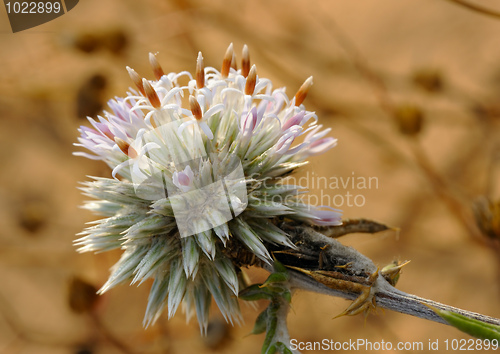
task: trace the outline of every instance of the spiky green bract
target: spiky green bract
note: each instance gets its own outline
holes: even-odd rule
[[[262,262],[273,263],[268,248],[271,243],[294,248],[287,234],[278,227],[277,219],[283,216],[318,225],[335,225],[340,223],[340,211],[310,206],[301,199],[304,189],[283,180],[285,176],[307,163],[307,158],[332,148],[337,140],[325,136],[329,131],[316,124],[317,118],[294,98],[290,100],[283,89],[273,89],[270,80],[258,77],[254,68],[248,77],[226,66],[222,73],[213,68],[203,68],[200,53],[195,81],[189,72],[173,73],[157,77],[163,72],[155,61],[154,70],[157,80],[141,80],[133,70],[128,70],[140,92],[131,91],[125,99],[117,98],[108,102],[111,110],[97,120],[89,119],[93,127],[82,127],[78,145],[89,150],[92,154],[80,152],[75,154],[104,161],[112,170],[112,178],[94,178],[81,186],[84,194],[96,200],[85,203],[85,208],[105,218],[92,223],[75,242],[81,252],[89,251],[100,252],[119,248],[123,250],[122,257],[112,270],[111,276],[101,289],[101,293],[121,283],[141,284],[147,279],[153,280],[144,321],[146,326],[154,322],[165,308],[171,318],[183,301],[188,318],[196,312],[202,332],[206,329],[210,304],[212,297],[229,322],[240,322],[237,296],[241,287],[240,267]],[[189,80],[186,86],[179,85],[184,76]],[[313,79],[307,79],[308,88]]]

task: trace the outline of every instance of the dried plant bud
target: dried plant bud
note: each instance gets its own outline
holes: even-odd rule
[[[88,33],[81,33],[76,36],[73,40],[72,45],[77,49],[85,53],[91,53],[101,48],[102,44],[100,38],[96,34]]]
[[[243,46],[242,55],[242,70],[241,72],[244,77],[247,77],[249,73],[250,69],[250,57],[248,48],[246,44]]]
[[[190,96],[189,98],[190,108],[191,112],[192,112],[194,117],[199,121],[202,119],[202,111],[200,106],[198,102],[194,96]]]
[[[404,266],[410,263],[410,261],[406,261],[402,262],[395,260],[383,268],[382,267],[381,274],[385,280],[387,280],[392,286],[396,285],[400,277],[401,271]]]
[[[154,53],[149,53],[149,58],[150,64],[153,70],[154,75],[157,80],[160,80],[161,78],[164,74],[163,70],[160,65]]]
[[[20,226],[25,230],[33,234],[35,234],[43,229],[51,215],[50,212],[50,208],[47,201],[40,199],[36,198],[32,199],[30,199],[23,202],[19,209],[18,214],[18,221]]]
[[[99,298],[96,287],[82,279],[78,277],[73,277],[69,284],[69,288],[68,299],[69,305],[72,311],[79,313],[91,312],[94,308]]]
[[[484,197],[476,201],[473,207],[476,220],[478,226],[482,233],[487,237],[493,239],[500,240],[500,201],[494,202]]]
[[[416,71],[413,75],[412,78],[413,83],[420,88],[430,93],[435,93],[439,92],[443,90],[444,86],[443,80],[441,74],[438,70],[432,69],[424,69]]]
[[[152,106],[157,109],[161,107],[161,103],[159,98],[156,92],[149,82],[149,81],[145,79],[144,78],[142,83],[144,88],[145,94]]]
[[[142,80],[135,70],[127,66],[126,68],[128,72],[130,77],[138,89],[140,93],[144,96],[146,96],[143,85]]]
[[[113,54],[116,55],[123,55],[125,51],[130,44],[129,34],[125,30],[120,28],[116,28],[109,31],[103,37],[103,46]]]
[[[103,102],[103,94],[107,84],[107,78],[102,74],[98,73],[88,77],[78,90],[76,101],[76,109],[78,118],[92,117],[98,115],[102,110],[104,105]]]
[[[303,103],[313,83],[312,80],[312,76],[305,80],[305,81],[302,85],[298,91],[295,96],[295,106],[298,106]]]
[[[249,73],[246,81],[245,90],[245,94],[248,95],[252,95],[254,92],[256,84],[257,74],[257,70],[255,65],[253,65]]]
[[[208,324],[207,331],[207,335],[202,337],[203,342],[206,347],[212,350],[219,351],[226,347],[230,343],[230,339],[231,327],[227,322],[219,318],[211,319]]]
[[[423,124],[423,113],[420,108],[412,105],[401,105],[396,107],[394,113],[397,124],[399,129],[402,134],[412,136],[419,134],[422,128]]]
[[[122,139],[118,137],[115,137],[114,139],[116,143],[122,152],[126,155],[133,159],[137,157],[138,155],[136,150],[132,147],[127,142]]]
[[[223,60],[221,71],[221,75],[223,78],[227,78],[231,67],[231,63],[233,58],[233,44],[231,43],[227,49],[224,57]]]
[[[200,89],[204,87],[205,85],[205,81],[204,62],[203,57],[201,52],[198,53],[196,68],[196,78],[197,88]]]

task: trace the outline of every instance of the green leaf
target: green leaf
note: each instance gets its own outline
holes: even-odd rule
[[[238,297],[243,300],[248,301],[252,301],[261,300],[263,299],[270,300],[275,296],[270,290],[266,288],[262,288],[260,284],[254,284],[239,292]]]
[[[269,316],[266,329],[267,329],[266,337],[263,344],[262,349],[262,354],[274,353],[275,349],[272,345],[274,337],[276,332],[278,320],[276,315],[275,313],[271,316]],[[271,315],[273,311],[271,311],[272,309],[272,303],[269,308],[270,312],[269,315]],[[278,310],[274,311],[275,312]]]
[[[500,326],[498,326],[487,323],[474,319],[449,311],[432,308],[436,313],[451,325],[456,328],[463,332],[475,337],[482,339],[487,339],[491,340],[496,339],[500,341]]]
[[[275,272],[288,274],[288,271],[286,267],[278,261],[276,259],[273,264],[273,267]]]
[[[267,350],[266,354],[273,354],[277,352],[284,354],[293,354],[291,350],[282,342],[275,342],[277,343],[273,343]]]
[[[270,274],[270,275],[266,280],[262,286],[263,287],[265,287],[272,283],[276,283],[283,282],[287,281],[289,278],[289,274],[287,273],[277,272]]]
[[[283,343],[281,342],[277,342],[276,344],[276,348],[279,349],[282,354],[293,354],[291,350]]]
[[[267,307],[265,310],[260,313],[255,322],[253,329],[251,333],[254,334],[258,334],[262,333],[266,330],[268,318],[268,314]]]
[[[277,349],[276,347],[276,343],[273,344],[267,349],[266,354],[275,354]]]
[[[258,334],[266,332],[266,336],[262,348],[262,354],[272,354],[278,352],[285,354],[293,353],[281,342],[277,342],[275,336],[278,324],[278,312],[280,308],[280,304],[284,304],[284,300],[291,303],[291,293],[286,283],[289,279],[289,274],[287,269],[280,262],[275,261],[273,265],[274,271],[266,280],[263,284],[254,284],[244,289],[239,293],[239,297],[244,300],[251,301],[265,299],[271,301],[269,305],[257,318],[251,334]]]
[[[282,297],[289,303],[291,303],[292,298],[292,294],[289,290],[285,290],[282,294]]]

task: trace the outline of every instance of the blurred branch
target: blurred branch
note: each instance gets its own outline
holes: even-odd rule
[[[25,327],[18,315],[4,296],[0,292],[0,315],[5,321],[8,326],[13,333],[15,337],[14,341],[29,343],[35,343],[41,345],[45,345],[59,347],[74,347],[75,343],[67,340],[67,338],[56,338],[48,333],[39,332],[35,330]],[[89,314],[95,329],[109,342],[122,352],[126,354],[134,354],[134,352],[129,348],[124,343],[108,330],[96,314],[92,312]]]
[[[476,240],[481,239],[478,230],[475,226],[473,217],[468,208],[456,197],[452,187],[447,183],[442,175],[434,167],[420,145],[416,143],[416,139],[410,139],[410,143],[415,160],[420,169],[424,174],[439,198],[443,201],[450,211],[455,217]],[[322,15],[319,20],[328,33],[340,44],[352,61],[355,66],[370,85],[376,97],[380,107],[385,112],[394,120],[398,109],[390,97],[386,87],[380,78],[370,67],[368,63],[350,39],[340,28],[333,19]]]
[[[89,313],[92,322],[95,327],[103,337],[120,351],[126,354],[134,354],[135,352],[130,348],[119,338],[112,333],[102,322],[99,316],[94,312]]]
[[[456,218],[459,223],[461,223],[471,236],[478,240],[482,239],[479,233],[479,231],[476,225],[470,208],[466,208],[453,194],[448,182],[440,175],[432,165],[427,156],[423,151],[423,150],[416,140],[412,140],[412,150],[416,161],[420,168],[424,173],[429,181],[430,181],[435,193],[437,194]]]
[[[473,4],[463,0],[444,0],[450,2],[476,12],[498,19],[500,19],[500,13],[490,9]]]
[[[319,19],[322,25],[333,38],[337,41],[348,56],[356,68],[362,75],[370,85],[379,103],[380,107],[392,117],[394,116],[394,105],[388,94],[385,84],[369,65],[367,61],[347,35],[342,31],[333,18],[329,18],[321,15]]]
[[[42,333],[26,327],[22,322],[18,315],[4,296],[0,292],[0,316],[3,317],[6,323],[15,336],[18,341],[53,346],[65,346],[70,347],[75,343],[68,342],[64,339],[60,338],[56,339],[47,333]]]
[[[98,308],[98,303],[101,299],[97,293],[98,289],[93,284],[78,276],[75,275],[70,278],[68,289],[68,304],[71,310],[76,313],[86,315],[90,319],[90,323],[96,334],[101,335],[106,340],[122,352],[126,354],[133,354],[133,350],[128,347],[126,343],[112,333],[100,318]]]

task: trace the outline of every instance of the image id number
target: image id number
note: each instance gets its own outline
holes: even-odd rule
[[[5,4],[8,13],[25,14],[57,13],[61,12],[61,6],[60,2],[53,2],[55,3],[49,2],[8,2]]]

